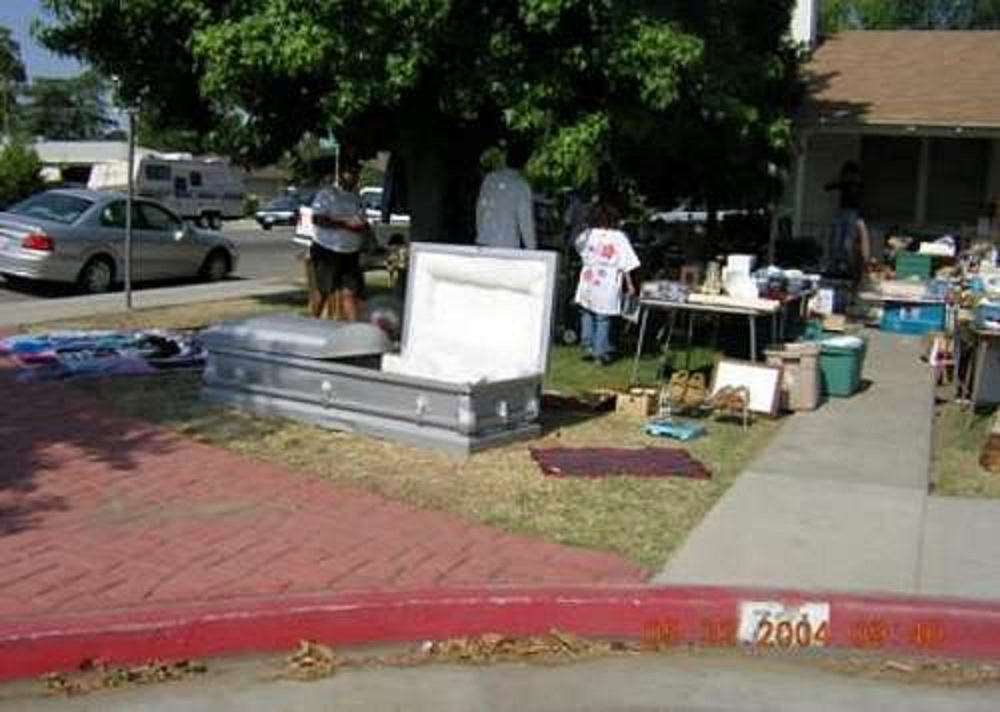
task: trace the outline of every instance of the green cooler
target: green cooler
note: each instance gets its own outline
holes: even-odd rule
[[[839,336],[825,339],[821,343],[820,360],[821,385],[823,395],[838,397],[848,397],[859,391],[861,384],[861,376],[867,344],[863,338],[856,336]]]

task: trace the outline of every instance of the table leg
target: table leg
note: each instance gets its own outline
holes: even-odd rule
[[[631,372],[630,385],[635,385],[637,381],[638,370],[647,324],[649,309],[640,305],[640,327],[638,337],[638,342]]]
[[[756,327],[756,319],[754,315],[750,315],[749,318],[750,340],[750,348],[751,352],[750,357],[751,362],[757,362],[757,350]]]
[[[695,317],[695,312],[689,312],[688,317],[689,317],[688,326],[686,348],[686,357],[685,368],[690,371],[693,346],[693,328]]]
[[[668,321],[667,334],[663,349],[664,355],[669,353],[674,331],[677,311],[671,309],[669,313],[670,315]]]
[[[980,396],[982,370],[987,354],[987,340],[980,338],[977,345],[975,361],[973,365],[974,371],[972,390],[970,396],[971,404],[974,409]]]

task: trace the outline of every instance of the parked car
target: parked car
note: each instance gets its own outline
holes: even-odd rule
[[[684,201],[670,210],[654,212],[650,217],[650,222],[659,222],[667,224],[705,224],[708,220],[708,209],[703,205],[696,205],[689,201]],[[717,218],[720,222],[736,216],[751,215],[758,211],[739,209],[718,209],[716,212]]]
[[[294,196],[287,196],[272,200],[255,213],[255,219],[263,230],[269,230],[274,226],[294,226],[298,220],[299,209],[303,203]]]
[[[409,242],[410,218],[408,214],[390,214],[388,222],[382,222],[382,188],[373,186],[361,187],[359,192],[366,216],[372,226],[375,242],[375,249],[379,252],[386,252],[392,247],[403,247]]]
[[[74,283],[87,293],[105,292],[122,279],[124,268],[126,198],[123,194],[86,190],[49,190],[32,196],[0,213],[0,274],[19,279]],[[133,204],[133,277],[136,281],[196,277],[211,281],[221,280],[237,268],[239,253],[232,241],[218,234],[197,229],[187,224],[175,213],[156,201],[140,198]]]

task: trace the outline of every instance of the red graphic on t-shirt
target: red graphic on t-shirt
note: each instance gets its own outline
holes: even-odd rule
[[[586,268],[583,273],[583,278],[585,282],[589,283],[594,281],[593,271],[589,268]]]
[[[599,246],[599,253],[602,258],[609,261],[615,257],[617,251],[614,245],[610,243],[605,243]]]

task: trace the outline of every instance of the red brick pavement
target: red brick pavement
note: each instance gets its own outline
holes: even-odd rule
[[[165,604],[209,602],[244,596],[275,596],[370,588],[500,584],[638,583],[645,580],[646,572],[617,556],[567,547],[529,537],[513,535],[445,513],[423,511],[196,442],[145,422],[102,414],[89,398],[59,384],[18,385],[0,374],[0,619],[52,613],[69,613]]]

